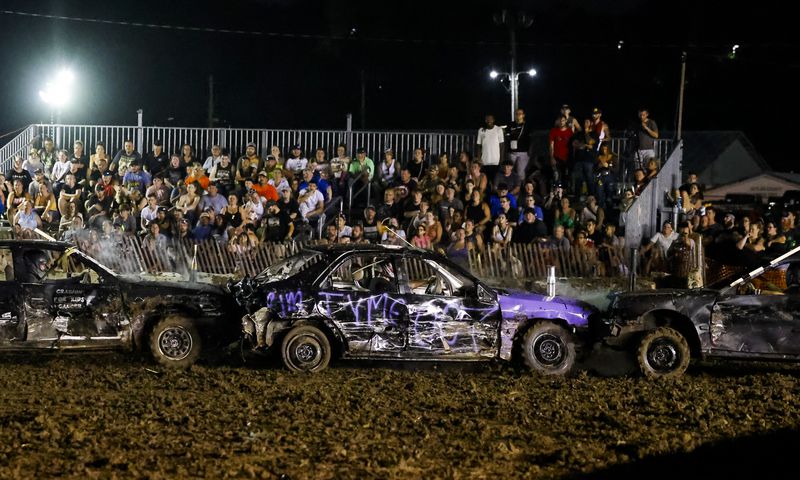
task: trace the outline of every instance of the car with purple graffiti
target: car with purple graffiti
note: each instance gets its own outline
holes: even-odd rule
[[[237,283],[229,283],[228,288],[238,303],[248,312],[242,319],[243,341],[247,349],[259,352],[278,352],[286,368],[295,371],[317,371],[325,369],[333,358],[411,360],[416,361],[518,359],[533,370],[546,374],[563,375],[571,371],[583,345],[588,344],[590,316],[597,311],[581,301],[534,293],[492,288],[440,254],[420,249],[365,244],[310,247],[268,268],[254,278],[246,277]]]

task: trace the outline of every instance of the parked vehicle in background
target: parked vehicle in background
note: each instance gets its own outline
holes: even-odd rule
[[[511,360],[516,353],[528,367],[543,374],[564,375],[571,371],[580,349],[586,343],[590,315],[596,313],[594,308],[580,301],[531,293],[492,288],[446,258],[430,251],[412,248],[357,244],[311,247],[267,269],[256,277],[229,284],[233,297],[249,312],[242,319],[243,339],[248,346],[258,351],[278,351],[286,368],[297,371],[317,371],[325,369],[333,358],[413,360]]]
[[[239,309],[219,287],[201,284],[147,281],[133,276],[121,276],[65,242],[34,240],[0,240],[0,351],[133,350],[149,349],[156,361],[165,367],[185,368],[197,361],[202,351],[235,341],[238,336]]]

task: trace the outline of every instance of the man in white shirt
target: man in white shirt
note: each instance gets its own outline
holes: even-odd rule
[[[302,149],[299,144],[295,144],[292,148],[291,153],[292,157],[286,160],[285,164],[285,168],[290,171],[296,173],[300,173],[301,171],[306,169],[308,162],[306,158],[302,156]]]
[[[504,133],[501,127],[495,125],[495,120],[493,115],[490,114],[485,116],[485,127],[479,130],[477,140],[477,153],[476,158],[479,159],[488,178],[494,178],[498,168],[500,161],[505,155]]]
[[[308,182],[308,187],[299,192],[299,210],[301,215],[306,221],[322,214],[324,210],[324,198],[321,192],[317,190],[317,182],[313,179]]]
[[[203,165],[203,168],[206,172],[210,173],[214,167],[215,167],[221,162],[222,158],[222,153],[221,149],[219,145],[213,145],[211,149],[211,155],[207,157]]]

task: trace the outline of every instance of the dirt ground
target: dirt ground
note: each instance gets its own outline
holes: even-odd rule
[[[677,478],[701,472],[743,474],[748,467],[763,474],[796,463],[793,451],[800,439],[800,368],[788,365],[740,364],[692,366],[688,375],[677,381],[653,382],[631,377],[605,377],[584,373],[568,379],[541,378],[505,366],[342,364],[320,374],[296,375],[274,367],[227,363],[197,366],[188,372],[164,371],[150,363],[120,355],[0,357],[0,478],[47,478],[55,476],[93,478],[521,478],[606,477]]]

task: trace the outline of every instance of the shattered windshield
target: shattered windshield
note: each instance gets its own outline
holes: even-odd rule
[[[286,279],[319,263],[323,256],[322,253],[306,250],[268,267],[257,276],[256,280],[267,283]]]

